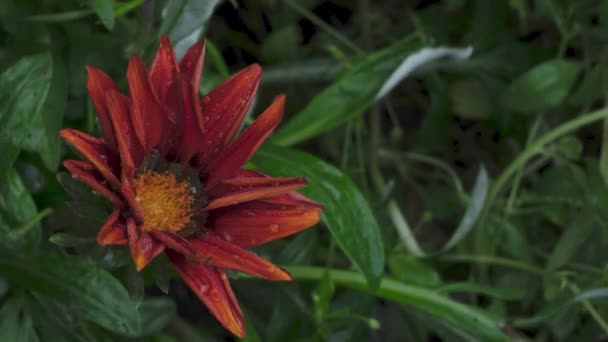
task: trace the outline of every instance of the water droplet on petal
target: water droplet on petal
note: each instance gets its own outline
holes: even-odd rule
[[[205,294],[208,292],[209,288],[210,287],[206,284],[202,284],[199,289],[200,293]]]
[[[279,225],[275,223],[269,225],[269,230],[274,233],[277,233],[279,230]]]
[[[208,96],[204,96],[202,100],[204,104],[209,104],[211,101],[210,97]]]

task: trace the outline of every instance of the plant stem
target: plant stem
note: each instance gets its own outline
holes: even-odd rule
[[[379,286],[375,290],[369,287],[363,275],[357,272],[319,267],[301,266],[288,266],[283,266],[290,272],[294,279],[303,280],[319,280],[326,271],[335,284],[369,293],[379,297],[406,305],[411,305],[422,311],[426,312],[437,317],[457,328],[467,332],[484,340],[492,341],[499,340],[506,340],[506,336],[500,329],[500,323],[494,319],[478,310],[439,294],[433,290],[404,284],[396,280],[386,277],[382,278]]]
[[[548,144],[564,135],[574,131],[581,127],[592,123],[601,120],[608,118],[608,108],[603,108],[599,110],[579,117],[566,122],[545,134],[532,143],[515,158],[497,179],[489,191],[488,196],[484,210],[485,215],[487,212],[501,191],[505,186],[510,178],[532,157],[541,151]]]

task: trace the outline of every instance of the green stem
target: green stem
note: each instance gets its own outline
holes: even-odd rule
[[[494,201],[512,176],[532,157],[543,150],[545,146],[564,135],[576,130],[583,126],[590,124],[594,122],[608,118],[608,108],[604,108],[599,110],[579,117],[564,123],[544,135],[532,143],[514,159],[511,163],[497,179],[491,188],[486,201],[485,212],[490,208]]]
[[[22,226],[15,229],[11,231],[9,236],[14,239],[17,239],[28,233],[31,229],[35,227],[37,223],[53,212],[52,208],[46,208],[38,213],[31,221]]]
[[[479,310],[453,300],[446,296],[441,295],[433,290],[404,284],[396,280],[386,277],[382,278],[379,286],[375,290],[369,287],[363,275],[357,272],[319,267],[301,266],[289,266],[283,266],[290,272],[294,279],[301,280],[311,280],[316,281],[322,278],[323,274],[327,272],[335,284],[365,292],[387,300],[395,301],[401,304],[413,306],[420,310],[439,318],[456,328],[464,331],[483,340],[492,341],[502,341],[508,339],[500,329],[501,323]]]
[[[309,20],[314,24],[319,27],[335,39],[351,49],[358,54],[362,55],[365,53],[361,49],[340,33],[334,29],[320,18],[313,13],[297,4],[297,3],[291,0],[284,0],[285,4],[286,4],[304,17]]]

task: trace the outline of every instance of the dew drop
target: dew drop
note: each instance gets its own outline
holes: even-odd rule
[[[204,104],[209,104],[211,101],[210,97],[208,96],[204,96],[202,100]]]
[[[205,294],[208,292],[209,288],[210,287],[206,284],[202,284],[199,289],[200,293]]]
[[[270,265],[267,269],[267,270],[269,273],[273,273],[277,272],[277,267],[273,265]]]
[[[232,236],[226,233],[223,233],[222,235],[225,240],[229,242],[233,241],[232,240]]]
[[[224,273],[221,274],[221,279],[226,280],[227,279],[227,275]]]
[[[279,225],[275,223],[269,225],[269,230],[274,233],[277,233],[279,230]]]

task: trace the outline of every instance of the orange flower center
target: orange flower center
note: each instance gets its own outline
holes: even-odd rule
[[[139,227],[144,231],[164,231],[177,232],[185,228],[192,222],[194,198],[190,190],[190,184],[186,181],[179,182],[171,172],[161,172],[145,171],[133,180],[134,189],[136,194],[136,200],[140,205],[143,215],[143,224]]]

